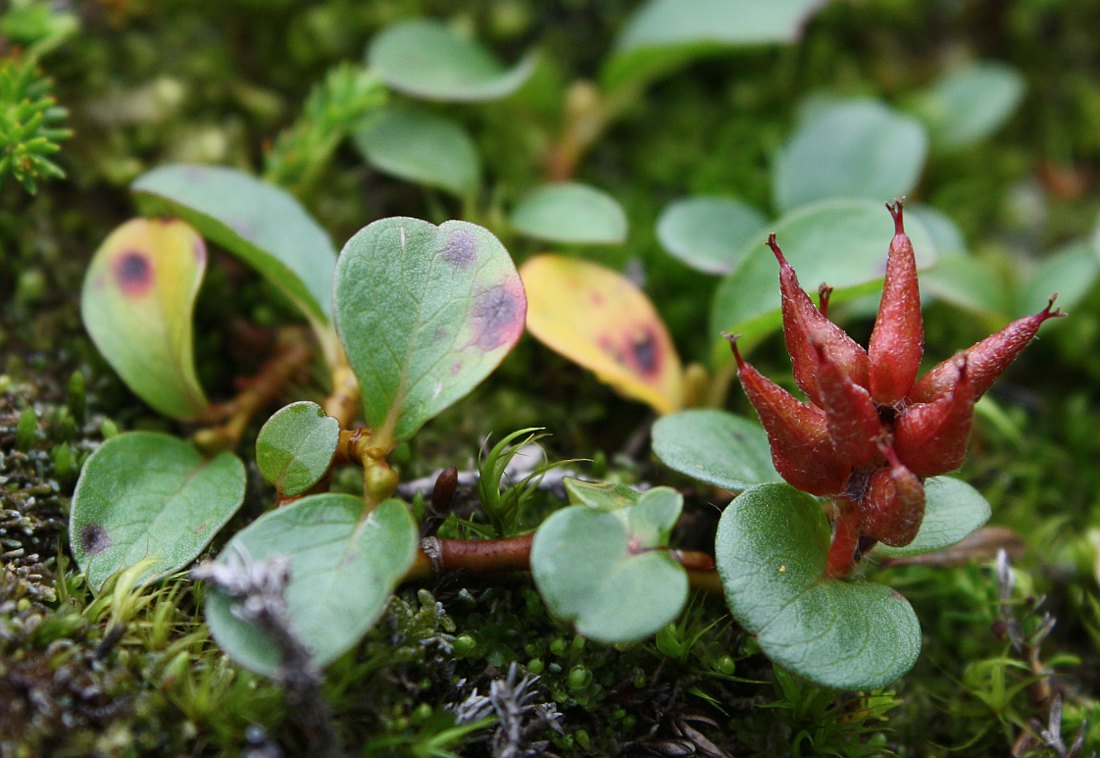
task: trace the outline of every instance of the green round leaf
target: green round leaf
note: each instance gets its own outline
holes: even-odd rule
[[[368,64],[388,86],[398,91],[424,99],[444,101],[484,101],[502,98],[517,90],[533,73],[537,57],[534,53],[529,53],[510,69],[505,67],[485,48],[438,21],[426,19],[413,19],[398,22],[386,28],[371,41],[367,57]]]
[[[759,233],[767,222],[763,214],[744,202],[727,198],[698,196],[678,200],[666,206],[659,216],[656,230],[659,241],[669,253],[691,267],[706,273],[727,274],[738,262],[737,256],[744,251],[744,244]]]
[[[370,120],[355,136],[355,143],[368,162],[379,170],[397,177],[428,186],[440,188],[463,198],[476,189],[479,181],[480,165],[475,145],[463,127],[451,119],[434,113],[403,108],[387,108]]]
[[[289,558],[291,577],[285,598],[293,632],[299,640],[310,648],[314,664],[321,668],[356,644],[382,613],[391,594],[416,557],[418,532],[405,504],[395,498],[381,503],[364,519],[362,501],[348,494],[312,495],[264,515],[233,537],[216,560],[226,564],[232,555],[243,555],[256,562],[278,554]],[[207,596],[206,619],[215,640],[236,662],[261,674],[272,675],[279,664],[278,651],[266,634],[233,614],[234,601],[217,589]]]
[[[217,166],[168,165],[144,174],[131,187],[146,210],[178,216],[194,225],[198,230],[255,269],[315,321],[329,324],[331,317],[332,274],[335,263],[335,250],[327,234],[292,196],[284,191],[237,170]]]
[[[620,244],[626,240],[627,222],[625,212],[616,200],[601,190],[576,182],[559,182],[538,187],[525,195],[513,210],[509,220],[516,231],[527,236],[550,242],[573,244]]]
[[[275,486],[281,495],[292,496],[299,495],[321,480],[329,469],[339,441],[340,428],[337,419],[327,416],[317,403],[301,401],[286,406],[275,413],[262,427],[256,441],[257,464],[263,477]]]
[[[676,618],[687,599],[688,585],[685,570],[662,550],[682,507],[682,497],[672,489],[661,487],[642,494],[636,505],[609,512],[582,505],[567,507],[552,514],[537,530],[531,550],[531,568],[534,580],[552,614],[574,623],[579,634],[607,643],[631,642],[652,635]]]
[[[639,83],[667,74],[695,58],[723,52],[735,47],[793,41],[798,37],[805,19],[821,4],[820,0],[770,0],[764,3],[753,0],[691,0],[690,4],[679,0],[650,0],[638,8],[624,25],[601,75],[603,82],[610,88]]]
[[[833,287],[833,302],[878,290],[894,230],[891,218],[881,203],[856,200],[832,200],[813,204],[785,216],[771,226],[787,259],[796,270],[801,284],[813,292],[821,282],[826,282]],[[760,337],[781,325],[778,268],[774,255],[766,246],[766,234],[761,234],[746,245],[741,262],[720,284],[712,305],[711,329],[715,340],[724,331],[740,334],[747,340]],[[913,243],[919,268],[926,268],[936,260],[936,250],[931,237],[918,220],[906,218],[906,230]]]
[[[718,410],[692,409],[661,417],[654,425],[652,431],[652,445],[654,453],[666,466],[701,481],[735,491],[745,490],[758,484],[783,481],[772,465],[769,441],[758,422]]]
[[[878,102],[863,100],[846,100],[816,108],[797,130],[778,157],[774,182],[775,204],[780,211],[786,212],[815,201],[833,198],[866,198],[883,202],[910,192],[919,178],[926,158],[928,139],[922,124]]]
[[[135,219],[115,229],[96,251],[85,277],[81,299],[81,311],[84,324],[99,350],[132,391],[160,413],[178,419],[202,418],[210,407],[195,372],[193,360],[192,313],[206,265],[206,249],[202,239],[187,223],[172,219],[155,220]]]
[[[986,523],[991,514],[991,507],[982,495],[969,484],[950,477],[932,477],[925,482],[926,503],[924,517],[917,535],[912,542],[903,547],[892,547],[880,545],[875,548],[876,554],[894,557],[917,555],[941,550],[961,541]]]
[[[867,689],[884,686],[904,675],[915,663],[921,644],[919,621],[906,599],[882,584],[826,579],[824,570],[830,538],[830,529],[819,501],[785,484],[767,484],[746,491],[728,505],[721,518],[716,539],[716,561],[731,612],[745,630],[755,635],[762,650],[776,663],[822,685],[842,689]]]
[[[450,220],[438,227],[417,219],[397,217],[376,221],[358,232],[345,245],[336,270],[335,303],[337,326],[362,391],[364,415],[380,440],[406,440],[428,420],[467,394],[501,362],[523,333],[527,302],[520,278],[506,250],[490,232],[474,224]]]
[[[73,496],[69,527],[71,552],[93,590],[98,590],[111,575],[147,559],[153,560],[141,575],[142,581],[151,581],[181,569],[197,557],[243,502],[246,480],[243,463],[231,453],[224,452],[209,460],[186,442],[162,433],[132,432],[110,438],[86,461]]]
[[[986,61],[973,63],[959,70],[948,73],[938,79],[925,91],[914,97],[912,111],[926,123],[935,146],[950,151],[965,148],[993,134],[1013,115],[1023,98],[1026,87],[1023,77],[1014,69],[1004,64]]]

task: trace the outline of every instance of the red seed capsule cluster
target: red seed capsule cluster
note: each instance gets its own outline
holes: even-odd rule
[[[962,465],[975,403],[1026,346],[1046,319],[1065,315],[1053,308],[1053,296],[1044,311],[1019,319],[916,379],[925,343],[913,246],[905,230],[901,200],[888,205],[896,230],[889,248],[882,298],[867,351],[825,316],[825,297],[819,310],[803,289],[772,234],[767,242],[779,262],[784,332],[795,380],[809,401],[805,404],[755,370],[740,354],[734,338],[730,338],[742,385],[768,434],[773,462],[779,474],[797,489],[835,499],[834,535],[826,566],[828,575],[841,576],[853,567],[857,545],[877,541],[894,546],[908,545],[916,535],[924,514],[924,478],[952,470]]]

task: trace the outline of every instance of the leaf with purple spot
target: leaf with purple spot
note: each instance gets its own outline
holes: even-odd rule
[[[588,261],[557,255],[540,255],[528,260],[520,269],[529,300],[527,327],[544,344],[590,370],[625,396],[643,401],[660,413],[669,413],[679,409],[683,401],[683,385],[681,363],[664,324],[650,300],[630,281],[615,271]]]
[[[428,420],[470,392],[501,362],[523,333],[527,300],[519,277],[505,247],[488,231],[471,223],[449,220],[438,227],[415,218],[397,217],[376,221],[358,232],[346,244],[337,263],[334,302],[336,326],[361,387],[364,414],[380,444],[408,439]]]
[[[98,591],[112,574],[149,560],[138,580],[151,581],[183,568],[200,554],[243,502],[246,478],[244,466],[236,456],[226,451],[208,459],[187,442],[162,433],[134,432],[114,436],[93,453],[84,466],[72,499],[69,531],[71,552],[93,591]]]
[[[210,406],[196,375],[192,352],[192,316],[195,300],[205,270],[206,250],[202,239],[187,223],[172,219],[134,219],[112,231],[94,255],[84,281],[81,303],[83,323],[102,354],[133,392],[160,413],[178,419],[202,419]]]
[[[329,324],[331,319],[331,283],[336,253],[330,238],[294,197],[282,190],[240,171],[223,167],[179,164],[160,167],[141,176],[133,185],[133,190],[144,209],[176,215],[192,224],[209,239],[217,243],[252,267],[300,308],[314,322]]]

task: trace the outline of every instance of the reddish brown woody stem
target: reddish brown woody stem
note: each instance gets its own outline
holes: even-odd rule
[[[519,537],[485,540],[467,540],[430,537],[423,539],[413,564],[404,577],[404,581],[423,581],[445,573],[462,570],[478,575],[530,570],[530,553],[534,534]],[[669,550],[668,554],[687,570],[691,586],[709,592],[721,593],[722,589],[713,558],[705,553],[695,551]]]
[[[312,353],[309,341],[304,330],[300,328],[287,328],[280,331],[277,338],[274,355],[262,365],[258,373],[244,382],[244,388],[237,397],[225,404],[228,417],[223,424],[198,430],[192,438],[197,446],[208,452],[235,448],[239,443],[250,420],[258,411],[272,403],[289,381],[308,364]]]

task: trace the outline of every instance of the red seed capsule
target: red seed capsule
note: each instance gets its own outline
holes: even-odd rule
[[[974,384],[971,380],[967,355],[963,354],[954,358],[955,379],[952,388],[931,402],[911,404],[896,420],[894,430],[894,448],[901,461],[918,476],[924,477],[937,475],[959,468],[964,460],[973,416],[975,399]]]
[[[893,206],[887,205],[895,224],[895,235],[890,245],[881,301],[869,344],[869,388],[874,401],[883,405],[894,405],[905,397],[916,379],[923,351],[924,337],[918,281],[913,246],[904,229],[902,200],[896,200]]]
[[[818,332],[811,339],[815,354],[818,388],[829,434],[834,450],[839,458],[848,462],[855,468],[866,468],[881,461],[878,442],[884,431],[875,404],[867,390],[850,380],[832,360]]]
[[[848,377],[857,384],[866,387],[868,383],[868,360],[866,351],[843,331],[825,317],[802,288],[795,272],[785,258],[776,240],[776,235],[770,234],[768,244],[777,258],[780,268],[780,283],[784,332],[788,352],[791,357],[793,373],[797,384],[812,402],[819,405],[821,398],[817,385],[814,350],[810,343],[811,334],[820,331],[835,362]]]
[[[833,450],[823,411],[816,407],[803,404],[785,390],[766,378],[742,358],[736,346],[736,338],[729,337],[732,349],[738,364],[740,381],[768,436],[774,467],[784,479],[797,488],[815,495],[830,495],[844,492],[852,467],[837,457]]]
[[[1065,316],[1061,309],[1053,309],[1056,293],[1050,299],[1046,308],[1038,313],[1018,319],[1000,331],[977,343],[965,351],[967,359],[967,371],[973,384],[975,400],[979,399],[990,387],[1034,337],[1042,323],[1051,318]],[[917,383],[909,394],[908,399],[914,402],[928,402],[946,393],[952,388],[955,374],[952,364],[953,359],[949,359],[936,366]]]
[[[856,503],[846,497],[838,497],[835,501],[836,512],[834,518],[833,538],[827,555],[825,571],[827,576],[835,578],[843,576],[849,572],[855,563],[855,551],[860,539],[860,511]]]
[[[865,494],[860,503],[859,529],[862,534],[876,539],[886,545],[900,547],[909,544],[915,537],[923,520],[925,501],[924,489],[920,478],[900,462],[899,458],[889,446],[882,447],[890,466],[877,469],[871,474]]]

